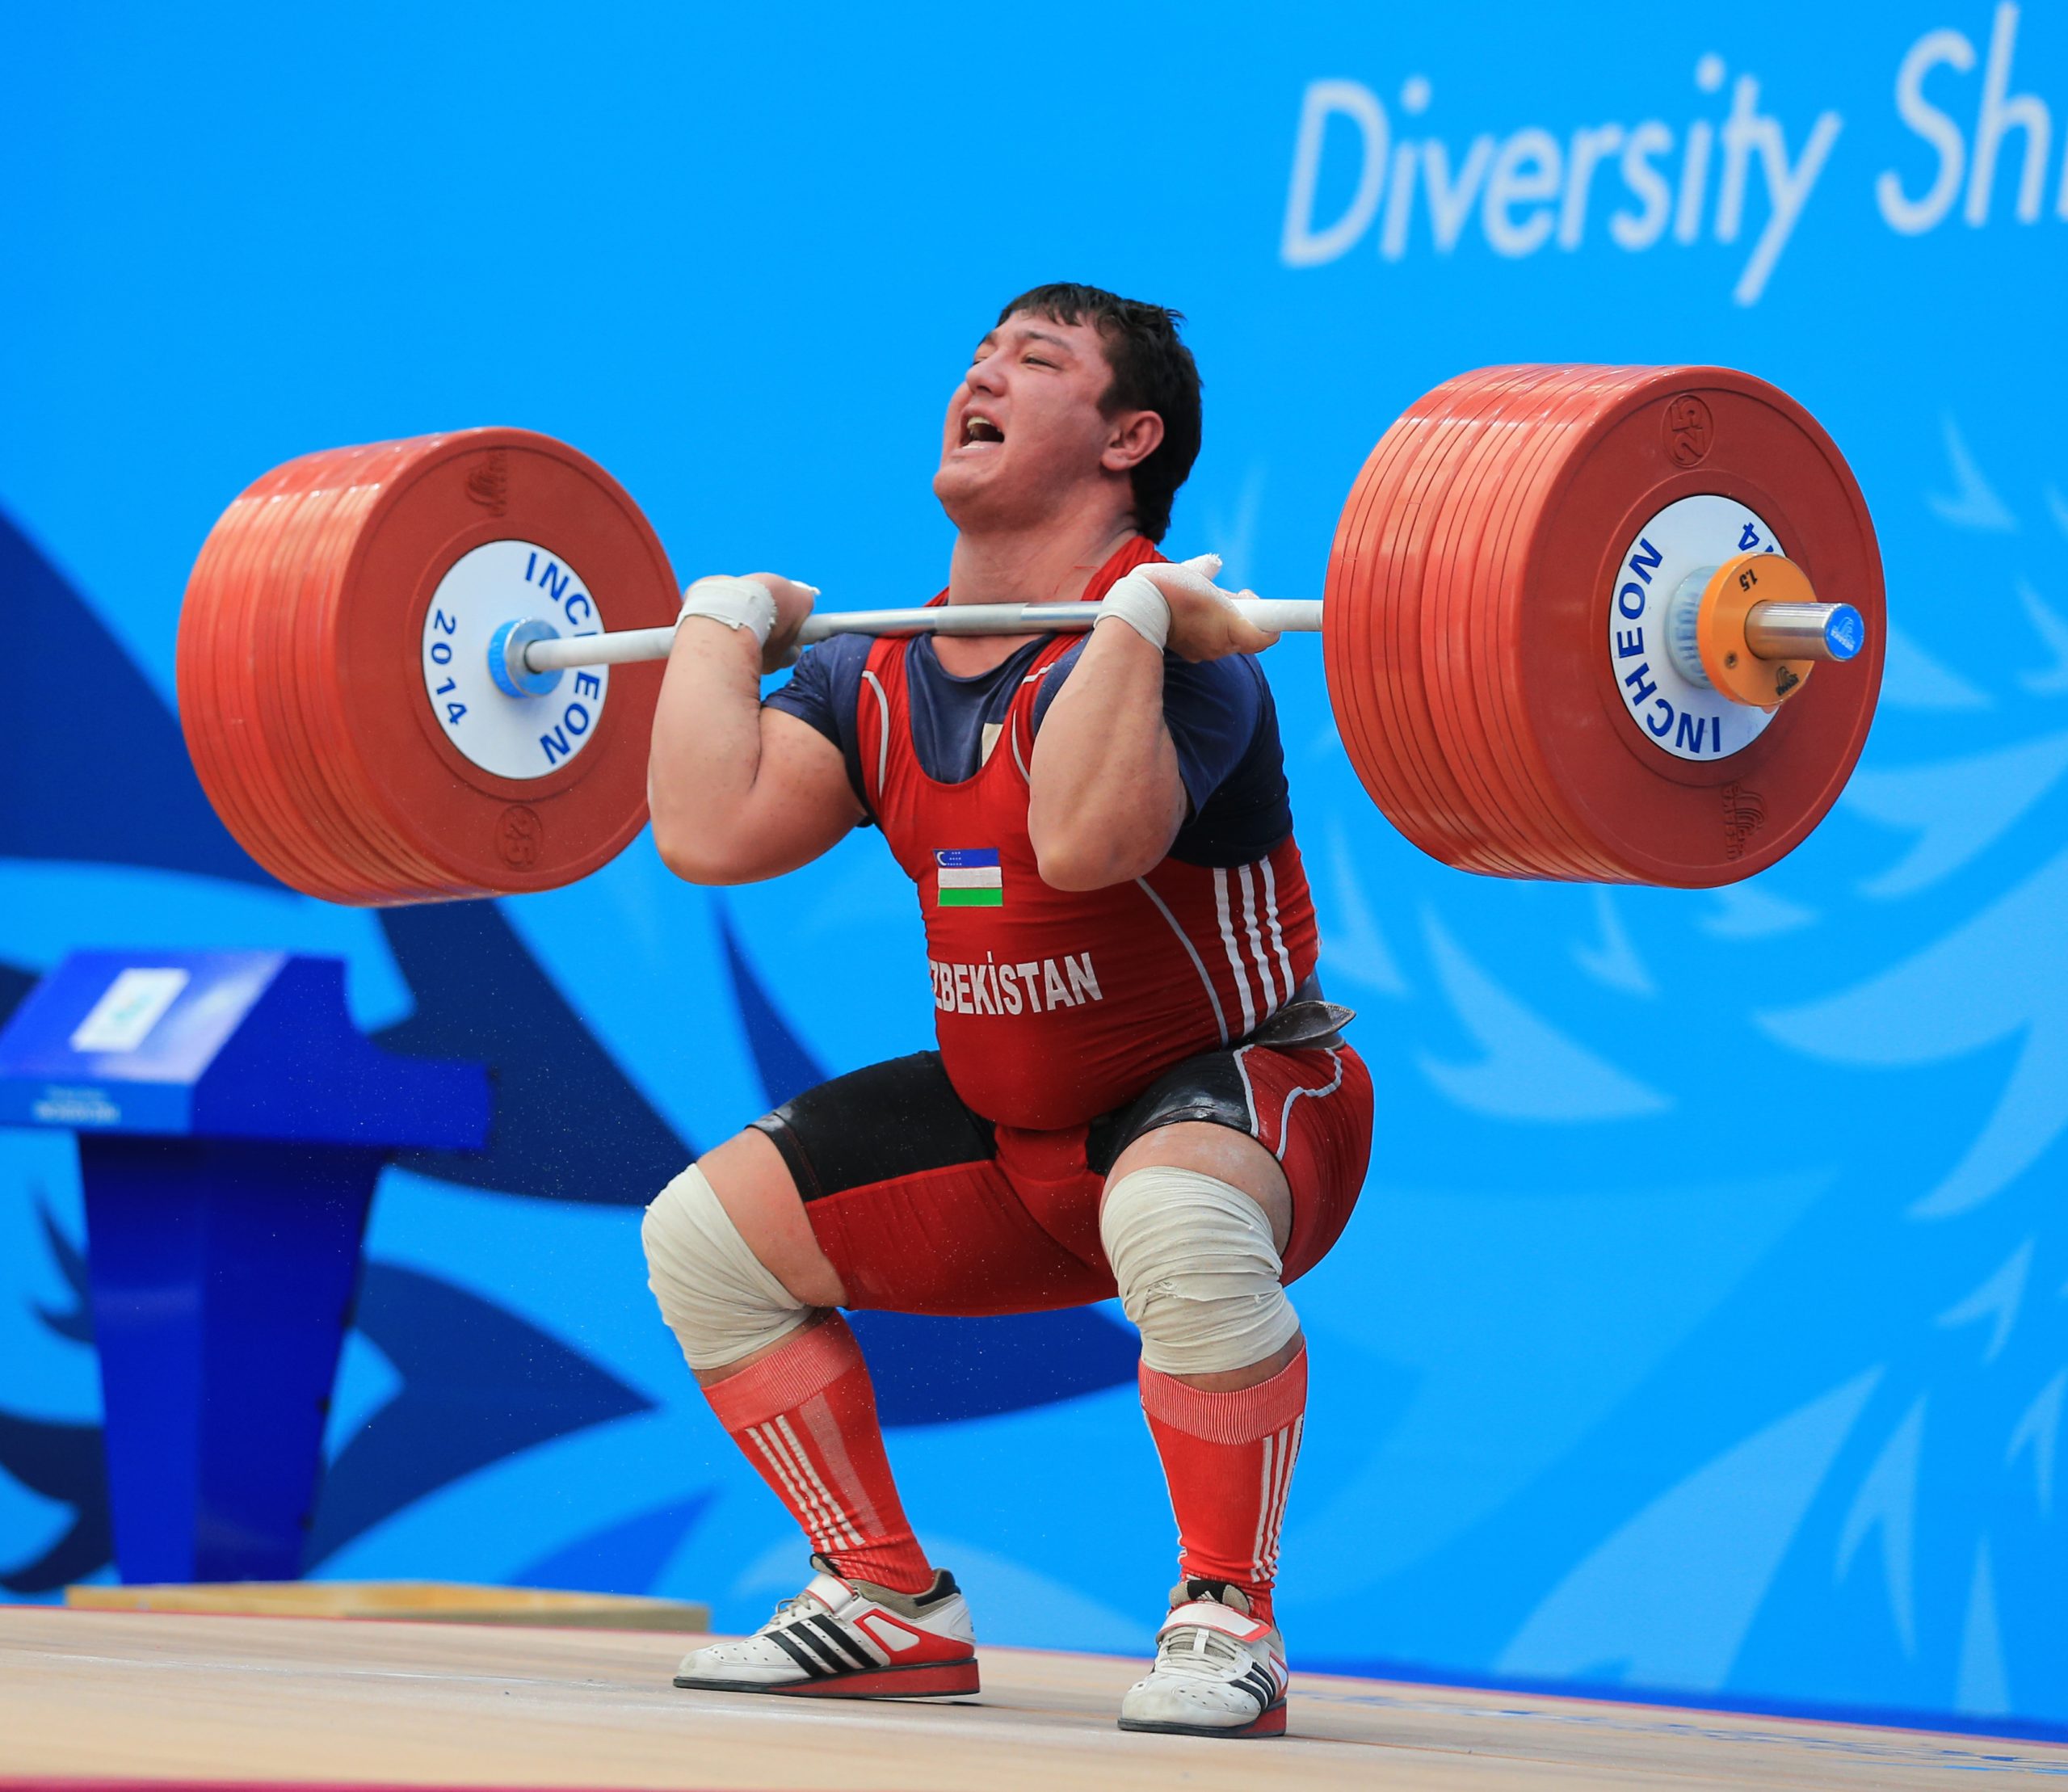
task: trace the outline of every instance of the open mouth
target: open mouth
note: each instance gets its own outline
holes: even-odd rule
[[[1003,440],[1002,431],[988,419],[973,414],[965,419],[963,436],[964,445],[977,443],[1002,443]]]

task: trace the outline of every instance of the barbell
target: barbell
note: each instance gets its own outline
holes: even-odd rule
[[[1798,404],[1750,375],[1716,368],[1516,366],[1464,373],[1429,392],[1388,429],[1356,478],[1338,524],[1321,601],[1244,599],[1259,627],[1321,632],[1330,702],[1346,753],[1373,801],[1411,842],[1447,864],[1487,875],[1710,886],[1752,875],[1800,843],[1835,801],[1864,744],[1881,678],[1884,604],[1881,562],[1864,499],[1836,446]],[[230,504],[201,548],[182,608],[177,672],[182,726],[202,784],[228,827],[258,861],[292,887],[342,903],[385,905],[553,889],[607,864],[645,825],[648,736],[678,602],[676,579],[651,525],[611,476],[576,450],[535,432],[493,427],[315,452],[267,473]],[[1014,633],[1091,627],[1099,606],[1068,604],[815,612],[801,634]]]

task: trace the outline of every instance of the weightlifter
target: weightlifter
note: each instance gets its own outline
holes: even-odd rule
[[[1179,1523],[1179,1571],[1151,1670],[1122,1700],[1121,1727],[1230,1737],[1282,1734],[1288,1673],[1271,1594],[1306,1399],[1306,1347],[1285,1288],[1327,1252],[1354,1205],[1370,1149],[1372,1085],[1315,982],[1316,919],[1293,834],[1274,706],[1255,654],[1271,644],[1212,583],[1217,560],[1169,563],[1155,549],[1200,444],[1200,380],[1173,312],[1080,284],[1040,286],[1007,305],[949,399],[935,491],[956,528],[945,604],[1106,602],[1089,636],[835,637],[803,654],[789,683],[763,701],[761,675],[786,663],[815,591],[773,574],[700,578],[687,590],[655,718],[649,780],[654,838],[668,866],[691,882],[726,885],[777,876],[826,852],[855,825],[878,827],[923,906],[939,1048],[855,1071],[801,1095],[685,1169],[650,1205],[642,1228],[652,1289],[716,1415],[810,1538],[815,1577],[754,1635],[687,1656],[678,1686],[839,1697],[929,1697],[977,1689],[972,1616],[950,1573],[930,1563],[907,1521],[888,1464],[868,1371],[842,1306],[954,1315],[1025,1312],[1118,1297],[1141,1335],[1141,1397]]]

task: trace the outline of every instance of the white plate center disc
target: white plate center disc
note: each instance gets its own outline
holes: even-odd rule
[[[479,545],[460,558],[440,580],[425,620],[422,645],[425,688],[433,713],[448,740],[471,762],[492,774],[520,781],[545,776],[578,755],[595,735],[607,696],[608,668],[599,666],[567,671],[545,695],[513,699],[495,685],[489,669],[490,641],[502,623],[533,620],[546,623],[563,637],[599,634],[605,626],[584,580],[553,550],[528,541],[503,540]]]
[[[1610,666],[1633,724],[1654,747],[1686,760],[1708,761],[1728,757],[1750,744],[1772,721],[1773,712],[1733,701],[1713,688],[1694,683],[1679,672],[1668,649],[1668,606],[1688,575],[1746,552],[1784,552],[1767,521],[1742,503],[1719,495],[1698,494],[1677,500],[1653,516],[1629,544],[1617,565],[1609,608],[1608,648]]]

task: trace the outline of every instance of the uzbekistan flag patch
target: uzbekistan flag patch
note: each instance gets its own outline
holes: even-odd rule
[[[938,849],[935,854],[937,877],[937,907],[1002,907],[1002,887],[999,856],[997,849]]]

